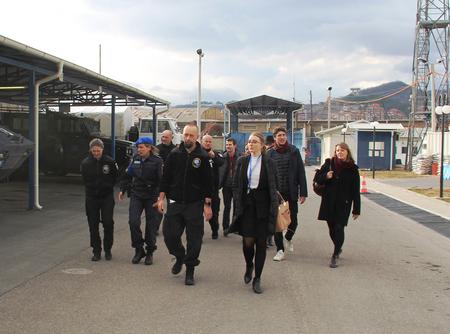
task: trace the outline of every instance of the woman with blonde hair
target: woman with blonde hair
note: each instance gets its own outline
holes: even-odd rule
[[[353,159],[349,146],[345,143],[340,143],[335,146],[334,156],[329,160],[328,158],[317,173],[314,181],[325,186],[322,197],[318,219],[327,221],[329,229],[329,233],[334,245],[334,249],[329,266],[332,268],[337,268],[339,264],[339,257],[342,251],[345,236],[344,231],[351,213],[354,220],[360,215],[360,178],[358,168]]]
[[[269,235],[273,235],[275,230],[275,224],[278,211],[278,199],[276,191],[276,167],[274,163],[265,153],[264,138],[262,134],[258,132],[253,132],[248,139],[248,155],[240,157],[237,162],[235,175],[233,181],[233,194],[236,206],[230,232],[238,232],[243,238],[243,252],[246,264],[246,268],[244,277],[244,281],[247,285],[252,280],[253,270],[255,271],[252,286],[254,292],[258,294],[262,293],[261,284],[261,276],[265,261],[266,255],[266,240]]]

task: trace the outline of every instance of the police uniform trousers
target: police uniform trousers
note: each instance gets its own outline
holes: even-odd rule
[[[203,200],[185,204],[168,201],[167,210],[163,224],[163,233],[165,242],[170,254],[174,255],[178,259],[182,259],[184,263],[187,267],[192,267],[197,266],[200,262],[198,258],[201,250],[202,240],[204,232],[204,220],[203,216],[204,202]],[[186,242],[187,240],[186,250],[183,245],[181,239],[184,230],[186,230]]]
[[[131,193],[129,211],[129,223],[131,235],[132,248],[142,248],[146,244],[147,252],[153,253],[156,248],[156,236],[158,225],[156,218],[156,208],[152,206],[155,202],[151,199],[143,199]],[[145,236],[143,239],[143,234],[141,228],[141,215],[145,209]]]
[[[90,243],[94,253],[100,253],[102,249],[101,243],[101,239],[99,231],[99,224],[102,223],[104,231],[103,247],[105,251],[110,251],[112,247],[113,243],[114,223],[113,218],[113,214],[115,203],[113,194],[112,193],[104,197],[86,197],[85,205],[90,234]]]

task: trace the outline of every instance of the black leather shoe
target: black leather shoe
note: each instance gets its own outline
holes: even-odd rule
[[[112,254],[110,250],[109,251],[105,251],[105,260],[110,261],[111,261],[112,257]]]
[[[244,277],[244,280],[245,284],[249,284],[252,279],[253,265],[248,265],[247,264],[245,273]]]
[[[153,263],[153,258],[152,253],[147,252],[144,263],[146,264],[144,265],[152,265]]]
[[[186,270],[185,285],[189,285],[190,286],[195,285],[194,274],[194,267],[187,267]]]
[[[92,261],[96,262],[101,260],[101,253],[99,253],[95,252],[92,257],[91,260]]]
[[[182,269],[183,263],[182,259],[178,259],[177,257],[176,261],[172,267],[171,271],[172,273],[172,274],[176,275],[180,273]]]
[[[223,233],[224,237],[227,237],[229,234],[229,229],[228,228],[224,228]]]
[[[214,232],[212,232],[212,239],[215,239],[213,240],[218,239],[218,232],[216,231]]]
[[[147,255],[142,247],[140,248],[136,248],[135,252],[135,256],[132,259],[132,263],[134,264],[138,264],[142,258],[143,258]]]
[[[254,292],[258,294],[260,294],[264,291],[261,288],[260,282],[261,284],[260,278],[254,278],[253,281],[252,285],[253,289]]]

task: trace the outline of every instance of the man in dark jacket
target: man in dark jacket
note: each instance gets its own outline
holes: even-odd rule
[[[82,161],[81,166],[81,172],[85,187],[86,198],[85,204],[90,233],[90,244],[93,249],[92,261],[99,261],[101,258],[101,239],[99,231],[99,225],[101,220],[104,230],[103,246],[105,253],[105,259],[109,261],[112,259],[111,249],[113,244],[113,235],[114,229],[113,212],[115,204],[113,190],[116,181],[118,170],[117,165],[113,159],[103,153],[104,145],[100,139],[96,138],[89,143],[90,150],[89,156]]]
[[[167,156],[176,146],[172,143],[173,138],[173,134],[171,130],[166,130],[162,132],[161,137],[161,143],[155,147],[159,150],[159,156],[163,159],[163,163],[166,160]]]
[[[207,152],[211,168],[212,176],[211,174],[213,188],[211,200],[212,216],[209,222],[212,232],[212,239],[217,239],[218,237],[219,223],[218,218],[220,209],[219,184],[220,175],[219,169],[224,163],[224,159],[222,154],[218,151],[212,149],[212,136],[207,134],[202,137],[201,144],[203,149]]]
[[[170,152],[164,165],[163,176],[160,186],[160,193],[158,201],[158,209],[162,214],[164,209],[164,200],[167,196],[167,208],[163,228],[164,239],[170,254],[176,256],[176,261],[172,268],[172,273],[176,276],[182,269],[183,262],[186,266],[185,285],[194,285],[194,269],[200,262],[198,258],[200,253],[204,228],[203,214],[206,221],[212,217],[211,200],[212,186],[211,177],[207,177],[211,172],[208,156],[197,141],[198,137],[198,128],[194,125],[186,125],[183,131],[184,141],[176,148]],[[187,251],[183,246],[181,236],[186,228]]]
[[[142,137],[136,142],[137,150],[137,154],[132,160],[121,183],[119,195],[119,200],[123,200],[125,192],[130,192],[129,223],[131,235],[132,247],[135,248],[135,254],[132,260],[132,264],[138,264],[143,257],[145,257],[145,264],[150,266],[153,262],[153,253],[156,249],[156,233],[158,224],[155,219],[156,211],[156,204],[159,192],[159,185],[162,174],[162,159],[154,153],[153,140],[148,137]],[[144,209],[146,222],[145,229],[145,238],[143,238],[141,228],[141,216]],[[146,247],[146,253],[143,247],[145,241]]]
[[[274,160],[277,166],[278,184],[278,189],[285,200],[289,202],[291,222],[284,237],[289,251],[293,252],[293,244],[292,239],[298,225],[297,215],[298,213],[298,206],[297,199],[302,205],[305,201],[307,196],[307,188],[304,164],[299,151],[294,145],[290,145],[287,141],[287,132],[285,128],[276,127],[273,132],[275,140],[275,144],[268,152],[269,157]],[[282,231],[275,233],[275,241],[277,248],[277,253],[273,259],[276,261],[282,261],[284,258],[284,243]]]
[[[221,178],[220,182],[222,187],[222,192],[224,204],[223,214],[223,218],[222,223],[224,236],[228,236],[228,230],[230,223],[230,218],[231,206],[233,198],[233,191],[232,187],[233,183],[233,178],[235,174],[236,166],[237,158],[238,160],[237,145],[235,139],[229,137],[226,141],[226,151],[223,155],[225,162],[221,169]],[[234,209],[234,202],[233,204],[233,211]]]
[[[155,147],[159,150],[159,155],[162,159],[164,163],[168,155],[176,146],[172,143],[173,138],[173,134],[171,130],[166,130],[162,132],[161,137],[161,143]],[[162,213],[161,215],[157,209],[157,213],[155,218],[157,222],[157,235],[159,232],[159,228],[161,224],[163,219],[164,219]]]

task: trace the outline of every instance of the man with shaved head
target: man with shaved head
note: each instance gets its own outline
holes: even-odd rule
[[[175,147],[175,146],[172,141],[173,139],[173,134],[171,130],[166,130],[162,132],[161,137],[161,143],[156,146],[157,149],[158,147],[160,157],[165,161],[168,155]]]
[[[225,161],[221,153],[212,149],[213,145],[212,141],[213,139],[211,135],[207,134],[202,137],[201,145],[203,149],[208,153],[209,162],[211,167],[211,177],[213,186],[212,197],[211,196],[212,204],[212,217],[209,221],[211,227],[212,233],[212,239],[218,239],[218,235],[219,225],[218,219],[220,207],[219,188],[219,168],[223,165]]]
[[[198,129],[196,125],[186,125],[183,131],[183,142],[169,153],[164,164],[162,180],[160,186],[160,193],[157,205],[160,212],[164,212],[164,200],[167,196],[167,210],[163,225],[164,240],[170,253],[176,257],[176,261],[172,268],[172,273],[176,275],[181,272],[184,263],[186,267],[185,285],[194,285],[194,267],[200,264],[199,258],[204,230],[204,218],[208,220],[212,217],[211,206],[211,197],[212,189],[211,178],[206,176],[211,175],[211,168],[208,160],[208,156],[197,141],[198,137]],[[181,238],[185,229],[187,246],[184,247]]]

